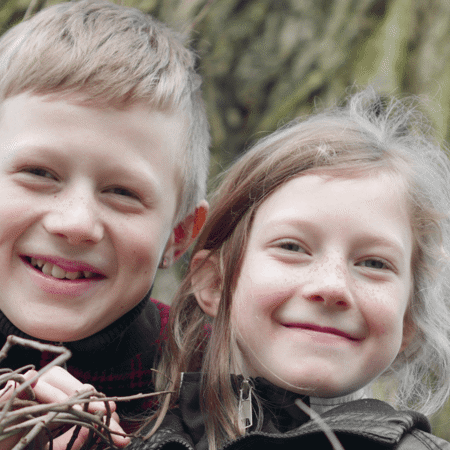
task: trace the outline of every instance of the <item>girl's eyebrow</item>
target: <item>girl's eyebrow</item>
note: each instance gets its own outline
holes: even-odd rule
[[[363,235],[360,239],[362,244],[368,247],[381,247],[390,249],[397,253],[402,257],[406,252],[405,246],[397,239],[392,236],[382,236],[372,235]]]
[[[290,227],[294,230],[301,230],[310,233],[315,237],[319,237],[325,228],[331,226],[330,224],[323,225],[319,225],[305,218],[294,217],[290,215],[281,215],[280,215],[267,219],[261,229],[266,233],[272,231],[276,234],[277,227],[284,226]],[[362,245],[368,247],[381,247],[390,249],[403,257],[406,253],[406,249],[403,243],[397,238],[391,234],[381,234],[377,232],[372,232],[371,230],[367,230],[367,232],[363,231],[356,234],[354,240],[358,245]]]

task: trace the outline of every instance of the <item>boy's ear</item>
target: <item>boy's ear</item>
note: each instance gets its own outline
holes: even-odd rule
[[[416,333],[416,327],[411,318],[410,318],[408,313],[406,313],[405,316],[403,326],[403,337],[400,352],[403,352],[410,345],[414,338]]]
[[[165,248],[159,268],[165,268],[169,267],[181,257],[185,253],[199,233],[205,222],[209,206],[205,199],[199,203],[199,204],[193,213],[186,217],[174,228]]]
[[[190,270],[193,272],[192,281],[192,289],[199,305],[205,314],[211,317],[216,317],[218,311],[221,295],[222,276],[221,275],[219,258],[216,254],[210,256],[210,251],[206,250],[202,250],[193,255],[191,262],[191,266]]]

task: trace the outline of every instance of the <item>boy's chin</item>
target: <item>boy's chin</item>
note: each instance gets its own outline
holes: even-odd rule
[[[71,332],[67,330],[53,329],[51,331],[47,330],[33,330],[29,333],[26,333],[33,339],[35,339],[55,343],[67,343],[77,341],[85,338],[91,335],[86,335],[82,337],[76,332]]]
[[[87,327],[81,327],[69,322],[49,323],[52,322],[48,320],[44,323],[40,324],[35,322],[28,324],[21,324],[18,328],[32,339],[56,343],[63,343],[77,341],[89,337],[97,332]]]

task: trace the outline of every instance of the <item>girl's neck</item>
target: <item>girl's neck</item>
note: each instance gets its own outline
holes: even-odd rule
[[[344,396],[328,398],[310,397],[310,408],[314,410],[317,414],[322,414],[327,411],[340,405],[348,402],[361,399],[366,398],[366,392],[364,388]]]

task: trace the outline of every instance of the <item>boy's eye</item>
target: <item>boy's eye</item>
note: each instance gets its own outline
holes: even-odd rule
[[[121,196],[133,198],[139,200],[139,196],[133,192],[125,188],[119,187],[115,187],[108,189],[109,192],[120,196]]]
[[[29,173],[36,176],[46,178],[52,179],[56,179],[55,175],[54,175],[49,171],[43,168],[37,167],[31,167],[23,169],[23,172]]]

